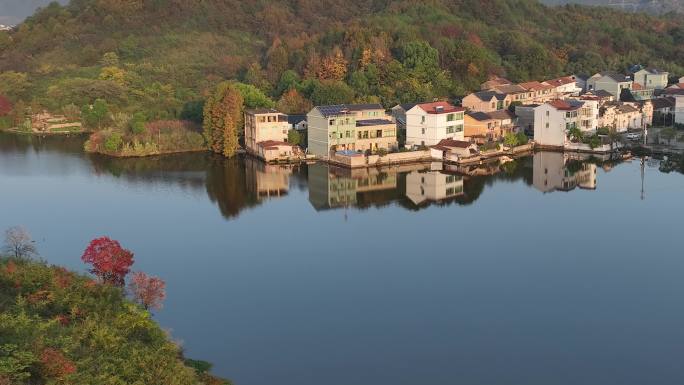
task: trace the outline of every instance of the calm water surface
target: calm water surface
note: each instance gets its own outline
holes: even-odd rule
[[[233,379],[236,385],[285,385],[620,384],[672,384],[684,382],[684,257],[682,239],[684,174],[659,172],[657,161],[645,166],[645,197],[642,201],[640,163],[582,162],[546,152],[508,164],[476,169],[442,170],[440,164],[351,172],[318,165],[288,169],[269,167],[249,159],[224,160],[203,153],[142,160],[113,160],[83,155],[80,138],[31,139],[0,135],[0,229],[21,223],[30,229],[47,261],[84,271],[79,257],[90,239],[106,234],[137,253],[135,268],[164,278],[168,285],[168,300],[156,317],[183,344],[189,356],[214,362],[217,374]]]

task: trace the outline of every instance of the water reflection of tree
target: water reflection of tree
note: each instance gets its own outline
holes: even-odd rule
[[[207,193],[211,201],[217,204],[223,216],[228,219],[236,217],[246,208],[253,207],[259,205],[259,201],[255,193],[250,193],[247,187],[247,177],[244,161],[241,157],[225,158],[218,156],[212,156],[207,169],[206,188]]]
[[[83,147],[86,137],[82,135],[77,135],[63,136],[59,135],[47,136],[39,136],[4,133],[0,133],[0,151],[7,153],[25,153],[29,151],[37,152],[40,151],[49,151],[67,154],[83,154]]]

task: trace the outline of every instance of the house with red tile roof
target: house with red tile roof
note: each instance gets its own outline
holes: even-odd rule
[[[438,102],[417,104],[406,112],[406,146],[432,146],[444,139],[464,140],[464,118],[465,108],[455,106],[448,102],[442,101]]]

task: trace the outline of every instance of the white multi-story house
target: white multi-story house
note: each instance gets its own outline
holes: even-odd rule
[[[432,146],[437,144],[444,139],[464,140],[464,115],[465,109],[461,107],[457,107],[447,102],[434,102],[429,103],[418,104],[406,112],[406,146]]]
[[[603,72],[593,75],[587,82],[587,91],[604,90],[610,93],[615,97],[619,99],[623,89],[631,90],[633,82],[629,77],[615,72]]]
[[[654,68],[644,68],[634,73],[634,82],[639,84],[648,89],[662,89],[667,88],[668,83],[669,73],[664,71],[659,70]]]
[[[563,98],[566,96],[574,96],[578,95],[582,92],[582,88],[578,84],[576,79],[573,75],[545,81],[541,84],[546,84],[554,87],[554,91],[557,98]]]
[[[591,100],[579,100],[569,99],[567,100],[555,100],[541,105],[535,108],[534,113],[534,139],[536,143],[543,146],[560,147],[564,146],[567,140],[567,134],[570,129],[577,128],[584,132],[592,132],[597,130],[598,126],[598,102]]]

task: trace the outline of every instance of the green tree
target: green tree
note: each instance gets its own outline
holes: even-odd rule
[[[230,82],[224,82],[219,84],[207,100],[204,107],[204,117],[203,126],[205,139],[213,152],[221,154],[228,157],[235,155],[238,145],[238,139],[239,135],[238,128],[241,121],[244,99],[234,83]]]
[[[81,114],[83,121],[87,127],[95,129],[101,129],[106,122],[107,116],[109,109],[107,104],[105,100],[101,99],[97,99],[92,105],[87,105],[82,108]]]
[[[292,129],[288,131],[288,143],[295,145],[300,145],[302,140],[301,135],[297,130]]]
[[[147,122],[147,118],[144,112],[136,112],[132,117],[130,121],[130,128],[132,133],[137,134],[142,134],[145,130],[145,126]]]

